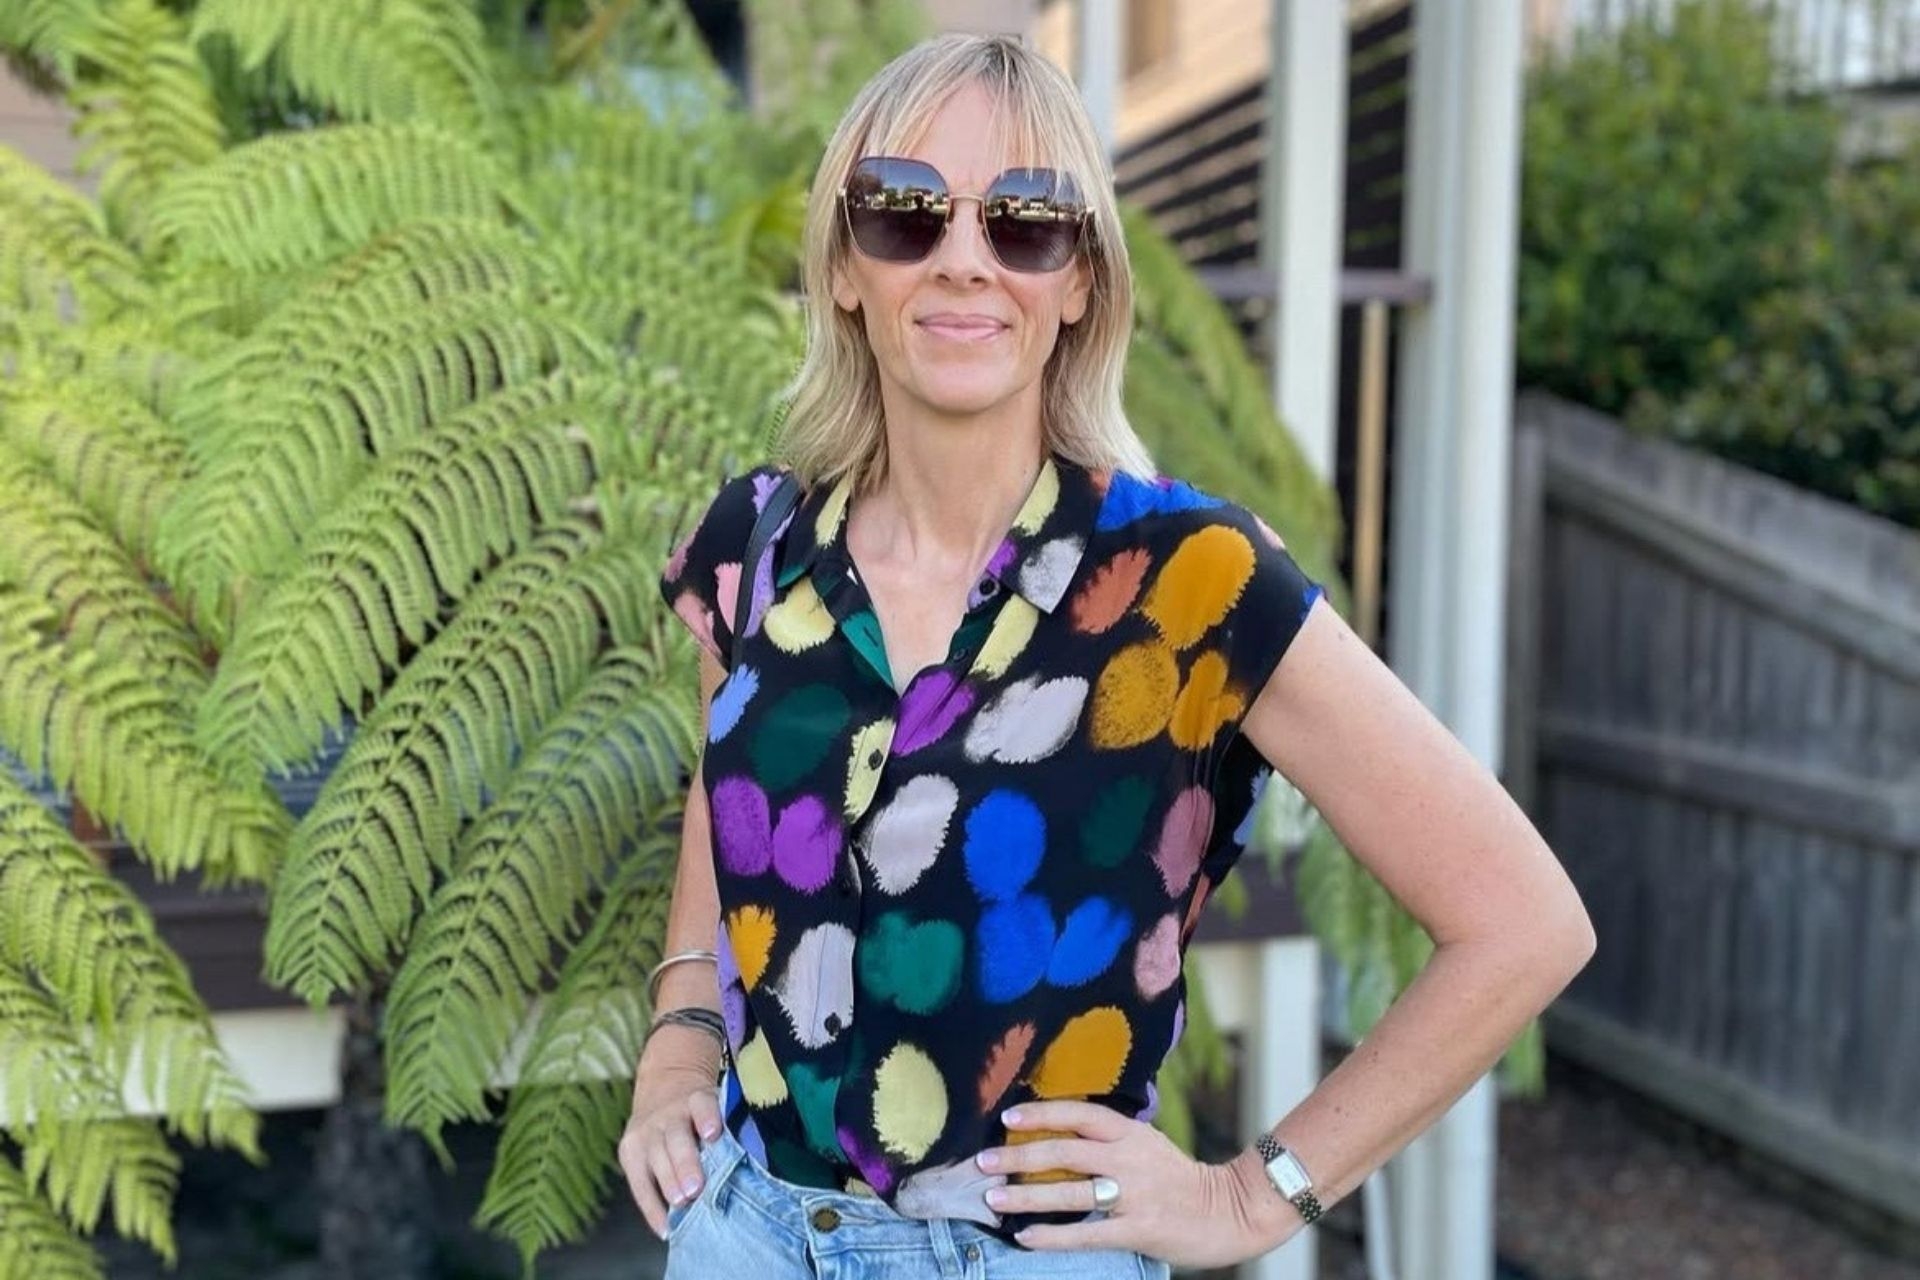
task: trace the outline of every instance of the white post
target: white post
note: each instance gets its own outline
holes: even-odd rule
[[[1111,157],[1116,150],[1118,126],[1121,49],[1121,14],[1119,0],[1080,0],[1078,13],[1077,78],[1088,114],[1107,155]]]
[[[1268,332],[1272,358],[1271,383],[1276,411],[1300,444],[1317,475],[1331,483],[1337,447],[1337,383],[1346,115],[1348,26],[1345,5],[1322,0],[1273,0],[1270,22],[1271,53],[1266,100],[1267,147],[1262,176],[1261,263],[1279,282]]]
[[[1391,541],[1394,587],[1388,659],[1398,675],[1486,766],[1498,773],[1502,748],[1502,663],[1513,359],[1513,319],[1523,24],[1516,4],[1417,4],[1410,92],[1405,268],[1433,281],[1433,304],[1409,311],[1403,319]],[[1396,1243],[1404,1280],[1483,1280],[1493,1274],[1494,1129],[1497,1089],[1485,1077],[1438,1123],[1389,1164]]]

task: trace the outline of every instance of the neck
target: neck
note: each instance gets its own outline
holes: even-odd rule
[[[884,472],[862,505],[860,543],[871,550],[869,562],[890,562],[941,577],[976,573],[997,547],[1034,483],[1046,455],[1039,417],[1038,383],[989,414],[962,419],[940,416],[907,421],[889,411]]]

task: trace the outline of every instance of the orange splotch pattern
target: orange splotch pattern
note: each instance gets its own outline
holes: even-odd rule
[[[1153,1077],[1184,1026],[1183,956],[1207,897],[1241,856],[1268,765],[1240,730],[1248,710],[1323,594],[1254,513],[1172,478],[1106,473],[1052,453],[972,589],[943,661],[896,678],[872,600],[844,536],[854,496],[846,479],[815,484],[775,534],[765,564],[741,565],[752,523],[785,473],[770,463],[725,481],[664,564],[659,589],[690,634],[729,670],[711,700],[702,769],[721,916],[716,942],[731,1061],[724,1096],[727,1124],[757,1162],[790,1182],[926,1203],[967,1180],[939,1176],[985,1147],[1046,1136],[1003,1127],[1000,1111],[1025,1099],[1086,1098],[1145,1121],[1158,1106]],[[982,1204],[950,1207],[1008,1238],[1028,1223],[1073,1221],[1075,1213],[995,1215]],[[735,590],[748,574],[746,616],[735,618]]]

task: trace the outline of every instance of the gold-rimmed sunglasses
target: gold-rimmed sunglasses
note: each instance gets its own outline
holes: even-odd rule
[[[901,157],[869,156],[856,161],[839,193],[851,238],[860,251],[883,262],[906,263],[922,261],[935,249],[960,200],[977,200],[987,242],[1000,263],[1010,271],[1051,272],[1066,266],[1080,246],[1090,212],[1071,177],[1052,168],[1009,168],[996,177],[981,196],[952,193],[940,172],[927,162]]]

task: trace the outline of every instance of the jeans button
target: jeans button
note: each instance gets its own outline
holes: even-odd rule
[[[840,1218],[836,1210],[830,1207],[822,1207],[815,1210],[811,1216],[812,1225],[817,1229],[823,1231],[833,1231],[839,1224]]]

